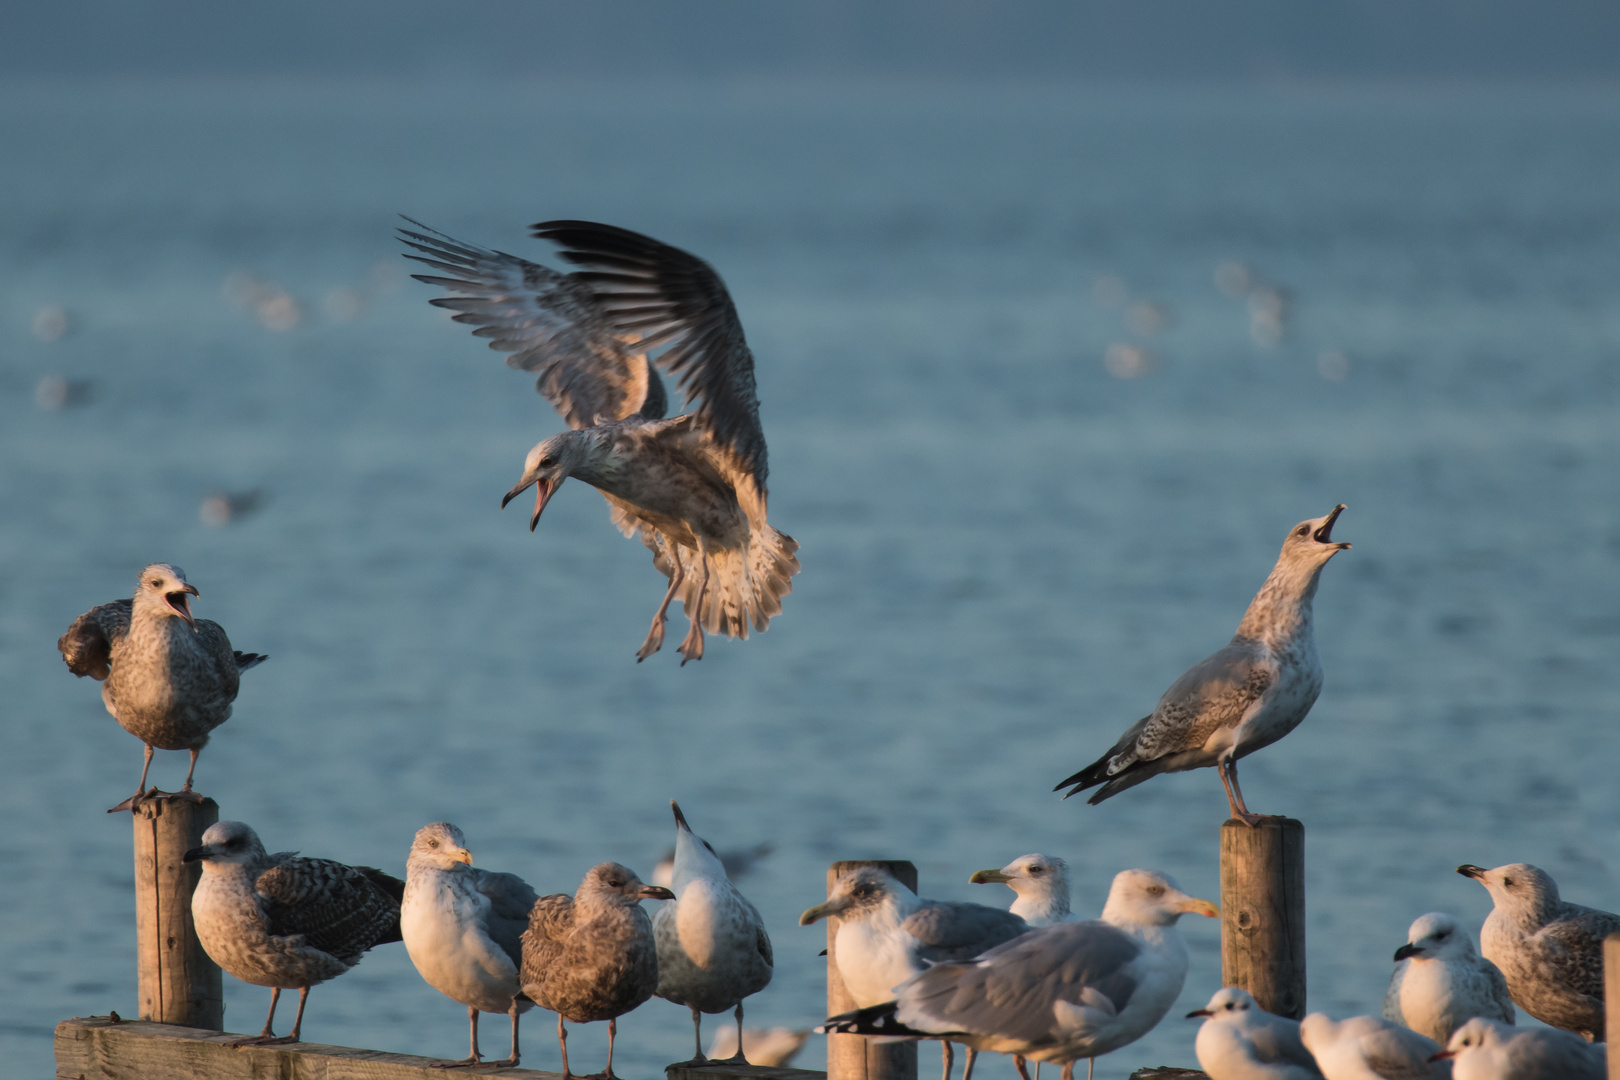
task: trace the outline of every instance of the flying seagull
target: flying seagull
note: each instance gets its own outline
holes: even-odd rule
[[[772,979],[774,961],[771,943],[758,910],[733,886],[720,857],[707,842],[693,833],[678,804],[671,800],[677,833],[672,883],[674,901],[661,905],[653,918],[658,960],[657,996],[692,1010],[696,1051],[689,1065],[706,1062],[701,1039],[701,1015],[734,1009],[739,1047],[728,1063],[747,1064],[743,1049],[743,999],[764,989]]]
[[[183,862],[202,862],[202,876],[191,901],[194,926],[203,948],[216,964],[244,982],[273,988],[269,1012],[261,1035],[234,1041],[236,1046],[297,1043],[310,987],[349,971],[374,945],[400,941],[400,901],[406,883],[373,868],[320,859],[294,857],[294,853],[267,854],[254,830],[239,821],[220,821],[205,830],[202,845],[184,853]],[[281,990],[295,988],[301,992],[295,1022],[288,1036],[274,1037],[272,1027]]]
[[[120,725],[145,743],[145,761],[136,793],[107,812],[132,809],[143,796],[201,799],[190,790],[198,755],[213,730],[230,718],[241,673],[268,658],[262,655],[234,651],[224,629],[214,621],[193,618],[188,598],[200,595],[179,567],[156,562],[142,570],[134,597],[96,606],[78,617],[56,643],[71,673],[101,681],[104,706]],[[190,751],[190,767],[181,793],[145,792],[146,779],[156,748]]]
[[[705,631],[746,639],[750,628],[764,632],[799,570],[796,541],[767,524],[767,450],[759,417],[752,355],[730,296],[715,269],[693,255],[640,234],[605,224],[563,220],[535,224],[532,235],[562,246],[561,258],[585,268],[568,274],[452,238],[413,221],[422,232],[400,229],[405,244],[421,254],[406,256],[446,274],[413,276],[457,294],[432,300],[508,356],[508,366],[538,373],[537,387],[572,429],[543,440],[528,453],[520,480],[503,498],[502,507],[533,485],[537,491],[530,531],[563,481],[572,475],[598,488],[609,503],[613,521],[627,537],[639,535],[670,584],[637,656],[639,661],[660,650],[669,603],[679,596],[691,626],[679,649],[685,663],[703,655]],[[691,410],[671,418],[659,368],[678,377]]]
[[[438,822],[420,828],[410,849],[401,914],[402,935],[410,958],[425,982],[468,1009],[471,1047],[469,1057],[443,1067],[475,1067],[482,1062],[478,1044],[479,1012],[504,1013],[511,1019],[511,1054],[501,1065],[515,1067],[519,1062],[519,1014],[533,1005],[521,992],[522,936],[538,894],[518,876],[474,868],[461,831],[450,823]]]
[[[1064,798],[1093,787],[1102,786],[1088,801],[1093,805],[1159,774],[1213,766],[1219,771],[1234,817],[1254,827],[1263,816],[1248,812],[1238,784],[1237,760],[1282,738],[1302,722],[1320,692],[1324,678],[1312,630],[1312,604],[1321,571],[1331,557],[1352,545],[1331,540],[1332,528],[1345,507],[1342,503],[1324,517],[1299,523],[1290,531],[1277,562],[1248,609],[1231,643],[1184,673],[1161,698],[1155,711],[1132,726],[1103,757],[1058,784],[1054,790],[1070,787]]]
[[[1384,998],[1383,1017],[1420,1033],[1445,1046],[1457,1028],[1470,1018],[1481,1017],[1510,1025],[1515,1024],[1516,1014],[1505,979],[1495,964],[1477,954],[1471,939],[1454,917],[1438,911],[1421,916],[1410,925],[1407,941],[1393,955],[1397,965]]]
[[[1176,924],[1182,914],[1194,912],[1215,918],[1219,913],[1215,905],[1182,892],[1169,877],[1150,870],[1126,870],[1115,876],[1101,919],[1061,923],[1028,932],[973,959],[935,963],[898,987],[893,1001],[829,1018],[824,1030],[861,1034],[942,1038],[966,1043],[969,1047],[1062,1065],[1062,1080],[1073,1080],[1073,1062],[1084,1057],[1089,1061],[1138,1039],[1162,1020],[1183,988],[1189,952]]]
[[[652,997],[659,982],[658,954],[651,922],[639,902],[642,898],[673,899],[670,889],[643,884],[633,872],[618,863],[604,862],[590,869],[573,897],[557,893],[539,898],[530,911],[528,926],[522,936],[521,983],[525,996],[558,1015],[558,1036],[565,1078],[573,1078],[567,1057],[565,1020],[580,1023],[609,1021],[608,1063],[599,1078],[613,1080],[612,1059],[617,1017],[635,1009]]]
[[[1605,1040],[1603,942],[1608,935],[1620,932],[1620,915],[1563,901],[1555,881],[1540,868],[1516,862],[1489,870],[1468,864],[1457,868],[1458,873],[1481,882],[1495,903],[1481,930],[1481,952],[1502,972],[1513,1001],[1534,1017],[1551,1026],[1572,1031],[1592,1041]]]

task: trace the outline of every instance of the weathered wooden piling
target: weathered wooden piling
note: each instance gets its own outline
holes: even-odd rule
[[[1620,933],[1610,935],[1604,940],[1603,953],[1604,967],[1605,1023],[1606,1047],[1620,1040]],[[1609,1080],[1620,1080],[1620,1048],[1608,1050],[1607,1073]]]
[[[196,935],[191,916],[191,896],[200,877],[200,865],[182,863],[184,852],[200,845],[203,832],[219,819],[219,808],[211,798],[196,802],[176,799],[147,798],[140,801],[133,812],[139,1019],[216,1030],[223,1028],[222,972],[206,955]]]
[[[1266,817],[1254,828],[1234,818],[1225,822],[1221,830],[1222,983],[1248,990],[1262,1008],[1278,1015],[1299,1019],[1306,1014],[1306,972],[1304,866],[1304,832],[1302,822],[1286,817]]]
[[[863,1036],[848,1034],[828,1034],[827,1039],[828,1080],[916,1080],[918,1071],[917,1043],[879,1043]],[[827,1016],[833,1016],[856,1008],[856,1004],[844,985],[837,966],[836,937],[842,921],[833,915],[827,919]],[[839,878],[845,873],[867,866],[880,866],[913,891],[918,888],[917,869],[911,862],[902,860],[844,860],[832,863],[827,876],[827,892],[830,897]]]

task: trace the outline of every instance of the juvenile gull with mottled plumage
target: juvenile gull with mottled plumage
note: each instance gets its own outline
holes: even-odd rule
[[[643,884],[633,872],[618,863],[604,862],[590,869],[573,897],[557,893],[537,899],[522,938],[522,992],[536,1003],[558,1014],[558,1037],[565,1077],[572,1077],[567,1054],[565,1020],[580,1023],[609,1021],[608,1062],[600,1077],[613,1080],[612,1059],[617,1017],[635,1009],[652,997],[659,984],[659,964],[652,924],[639,902],[643,898],[670,900],[675,895],[665,888]]]
[[[1519,862],[1488,870],[1471,864],[1458,867],[1457,872],[1481,882],[1495,903],[1481,930],[1481,952],[1500,969],[1514,1002],[1540,1021],[1596,1041],[1605,1040],[1603,942],[1608,935],[1620,932],[1620,916],[1561,900],[1557,884],[1543,870]]]
[[[1288,734],[1304,719],[1322,689],[1323,673],[1313,634],[1312,603],[1322,568],[1336,553],[1352,545],[1331,540],[1332,528],[1345,507],[1341,503],[1324,517],[1299,523],[1290,531],[1275,566],[1250,605],[1231,643],[1184,673],[1161,698],[1155,711],[1132,726],[1103,757],[1059,783],[1055,789],[1070,788],[1064,797],[1101,785],[1088,802],[1095,804],[1160,773],[1216,766],[1228,796],[1232,816],[1254,826],[1262,816],[1247,811],[1238,783],[1236,761]]]
[[[511,1052],[503,1064],[515,1067],[519,1062],[519,1015],[533,1004],[521,995],[522,936],[538,894],[517,875],[476,869],[460,829],[441,821],[423,827],[415,836],[407,864],[407,877],[401,913],[401,929],[409,956],[424,980],[449,998],[467,1006],[470,1031],[470,1057],[441,1067],[466,1067],[479,1065],[478,1022],[479,1012],[506,1013],[511,1021]]]
[[[1444,1046],[1458,1027],[1471,1018],[1481,1017],[1511,1025],[1515,1023],[1515,1012],[1506,981],[1496,965],[1476,953],[1472,940],[1453,916],[1435,911],[1418,918],[1409,927],[1408,941],[1393,954],[1397,965],[1384,999],[1383,1017],[1427,1036]]]
[[[134,598],[102,604],[77,617],[57,645],[71,673],[101,681],[105,708],[121,726],[145,743],[145,760],[137,793],[108,812],[131,809],[143,795],[155,748],[190,750],[190,767],[179,797],[192,797],[191,785],[199,751],[208,742],[211,731],[230,718],[241,672],[267,659],[261,655],[234,651],[223,628],[213,621],[193,618],[187,597],[200,595],[179,567],[158,562],[143,569]]]
[[[774,959],[770,939],[757,909],[732,885],[720,857],[707,842],[693,833],[678,804],[671,800],[676,827],[676,850],[672,875],[674,901],[660,906],[653,919],[658,959],[658,996],[691,1009],[696,1050],[690,1064],[705,1063],[701,1037],[701,1015],[734,1009],[739,1049],[729,1063],[748,1064],[743,1049],[743,999],[764,989],[772,979]]]
[[[348,971],[374,945],[401,940],[399,914],[405,883],[371,867],[345,865],[331,860],[294,857],[294,853],[267,854],[254,830],[241,822],[221,821],[205,830],[201,846],[184,853],[183,862],[202,862],[202,876],[192,898],[193,921],[201,944],[214,963],[244,982],[273,988],[266,1026],[258,1037],[239,1040],[234,1045],[293,1043],[300,1041],[302,1020],[310,987]],[[272,1027],[280,992],[285,988],[299,988],[300,998],[295,1022],[289,1036],[275,1037]]]
[[[628,536],[639,535],[670,584],[637,657],[643,660],[661,648],[668,605],[678,594],[691,625],[679,650],[685,661],[702,658],[704,631],[742,638],[767,628],[799,567],[796,541],[767,524],[767,456],[755,387],[754,362],[730,295],[713,267],[686,252],[616,226],[567,219],[533,225],[534,236],[562,245],[562,258],[585,268],[567,275],[510,255],[453,239],[412,221],[427,232],[401,231],[414,259],[451,276],[414,275],[459,295],[432,300],[509,356],[508,366],[539,372],[537,387],[573,429],[542,441],[529,452],[521,479],[504,497],[502,507],[532,485],[538,490],[530,530],[563,481],[572,475],[598,488],[609,502],[613,521]],[[667,419],[668,399],[657,369],[678,376],[693,411]]]

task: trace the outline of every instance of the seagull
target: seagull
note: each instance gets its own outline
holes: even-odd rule
[[[1452,1060],[1454,1080],[1604,1080],[1607,1075],[1606,1046],[1594,1045],[1571,1033],[1554,1029],[1517,1029],[1482,1017],[1469,1020],[1454,1032],[1445,1051],[1436,1057]]]
[[[1073,1080],[1073,1062],[1102,1055],[1139,1039],[1164,1017],[1183,988],[1189,951],[1175,923],[1189,911],[1218,918],[1215,904],[1186,895],[1168,876],[1148,870],[1126,870],[1115,876],[1101,919],[1062,923],[1030,931],[971,960],[937,962],[896,988],[896,1000],[828,1019],[824,1030],[859,1034],[942,1038],[966,1043],[973,1048],[1062,1064],[1062,1080]]]
[[[1012,914],[1020,916],[1030,927],[1037,928],[1060,922],[1073,921],[1077,918],[1070,910],[1068,865],[1062,858],[1036,853],[1020,857],[999,870],[991,869],[977,871],[969,878],[972,883],[1006,883],[1017,895],[1009,910]]]
[[[1238,784],[1236,761],[1284,737],[1304,719],[1320,692],[1324,678],[1312,630],[1312,603],[1322,568],[1336,554],[1352,545],[1331,540],[1332,527],[1346,507],[1340,503],[1327,516],[1301,522],[1290,531],[1274,568],[1251,603],[1230,643],[1183,674],[1161,698],[1154,712],[1133,725],[1103,757],[1058,784],[1055,790],[1071,787],[1064,797],[1101,785],[1088,802],[1095,804],[1161,773],[1216,766],[1225,787],[1233,817],[1255,827],[1263,816],[1248,812]]]
[[[1357,1016],[1337,1023],[1324,1013],[1312,1013],[1300,1021],[1299,1034],[1326,1080],[1444,1080],[1451,1075],[1447,1065],[1434,1059],[1443,1051],[1437,1042],[1409,1029],[1374,1016]]]
[[[1299,1022],[1261,1010],[1249,992],[1233,986],[1218,990],[1205,1007],[1188,1013],[1188,1018],[1204,1017],[1194,1048],[1200,1065],[1212,1080],[1322,1080],[1314,1060],[1299,1038]]]
[[[1451,915],[1435,912],[1420,917],[1410,926],[1407,942],[1393,954],[1397,964],[1384,1000],[1383,1018],[1421,1033],[1444,1046],[1458,1027],[1471,1018],[1482,1017],[1510,1025],[1515,1024],[1516,1013],[1504,977],[1495,964],[1477,955],[1471,938]]]
[[[156,562],[142,570],[134,597],[98,605],[78,617],[56,644],[72,674],[101,681],[104,706],[120,725],[145,743],[145,761],[136,794],[107,812],[131,810],[142,797],[202,798],[192,792],[192,779],[200,749],[208,742],[211,730],[228,720],[238,691],[240,673],[268,659],[264,655],[234,651],[224,629],[214,621],[193,618],[187,598],[201,595],[178,566]],[[146,779],[156,748],[190,751],[190,768],[180,793],[145,792]]]
[[[669,889],[643,884],[632,871],[617,863],[603,862],[589,870],[573,898],[557,893],[539,898],[532,907],[522,939],[521,983],[524,995],[558,1015],[558,1033],[565,1078],[572,1077],[567,1057],[565,1020],[581,1023],[609,1020],[608,1064],[599,1077],[611,1080],[616,1018],[640,1006],[654,994],[659,982],[659,961],[651,921],[638,903],[643,898],[673,899]]]
[[[232,1041],[233,1046],[298,1043],[310,987],[345,973],[357,964],[365,952],[376,945],[400,941],[400,902],[406,884],[374,868],[348,865],[329,860],[297,857],[290,852],[268,855],[255,831],[241,822],[221,821],[206,829],[200,846],[183,853],[183,863],[202,862],[202,875],[190,902],[198,939],[211,960],[242,981],[272,988],[269,1014],[260,1036]],[[275,1037],[272,1028],[280,993],[285,988],[298,988],[300,995],[295,1022],[288,1036]]]
[[[1022,918],[1009,912],[972,903],[923,900],[881,866],[856,867],[839,878],[828,900],[803,912],[799,925],[808,925],[833,914],[841,919],[832,947],[841,978],[858,1007],[865,1008],[894,1000],[894,988],[936,962],[969,959],[1030,930]],[[945,1080],[949,1080],[953,1059],[950,1039],[942,1040],[942,1056]],[[970,1047],[963,1080],[970,1080],[977,1049]]]
[[[758,910],[731,884],[722,861],[711,846],[692,832],[677,802],[671,801],[676,827],[676,850],[672,879],[674,902],[661,905],[652,920],[657,946],[657,996],[691,1009],[696,1050],[688,1066],[706,1062],[701,1040],[701,1015],[734,1009],[739,1044],[736,1054],[727,1063],[748,1064],[742,1048],[743,999],[764,989],[771,981],[774,963],[771,943]]]
[[[459,828],[442,821],[424,826],[415,836],[408,859],[406,883],[400,917],[402,934],[409,956],[424,980],[446,996],[468,1007],[471,1051],[467,1059],[435,1067],[449,1068],[477,1066],[483,1061],[478,1046],[479,1012],[504,1013],[510,1016],[512,1035],[510,1056],[501,1065],[514,1068],[519,1062],[518,1016],[533,1004],[522,995],[519,971],[522,960],[521,938],[538,894],[517,875],[476,869]]]
[[[1495,905],[1481,931],[1481,953],[1501,970],[1513,1001],[1530,1015],[1551,1026],[1572,1031],[1592,1041],[1605,1040],[1603,939],[1620,931],[1620,916],[1562,901],[1555,881],[1542,870],[1519,862],[1488,870],[1474,865],[1459,866],[1456,872],[1479,881],[1488,890]]]
[[[413,275],[457,295],[432,300],[508,356],[508,366],[539,373],[537,387],[572,429],[543,440],[528,453],[520,481],[503,497],[503,507],[532,485],[537,491],[530,531],[565,478],[574,475],[604,493],[614,522],[627,536],[639,535],[670,584],[636,659],[642,660],[661,649],[669,603],[679,595],[691,626],[679,650],[684,663],[703,657],[704,631],[747,639],[749,627],[764,632],[800,567],[796,542],[767,523],[767,451],[758,412],[753,359],[730,295],[711,265],[681,250],[616,226],[573,220],[544,221],[532,227],[534,236],[562,246],[562,259],[586,268],[566,275],[514,256],[456,240],[407,218],[422,231],[399,230],[414,259],[451,276]],[[671,418],[659,368],[678,377],[692,411]],[[648,351],[668,347],[654,361]]]
[[[812,1029],[792,1029],[781,1027],[743,1030],[741,1047],[739,1047],[736,1034],[729,1026],[718,1031],[709,1048],[707,1055],[711,1060],[734,1057],[745,1050],[750,1065],[758,1067],[779,1068],[788,1067],[808,1040]]]

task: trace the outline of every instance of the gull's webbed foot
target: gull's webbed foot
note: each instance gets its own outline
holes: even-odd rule
[[[127,811],[132,812],[143,799],[159,797],[164,794],[154,787],[148,791],[138,790],[131,796],[115,806],[107,810],[107,814]]]
[[[693,621],[687,634],[678,650],[683,658],[681,667],[688,661],[701,660],[704,652],[704,634],[698,622]]]
[[[665,631],[665,618],[660,616],[654,619],[646,639],[635,655],[638,663],[659,651],[663,643]]]

